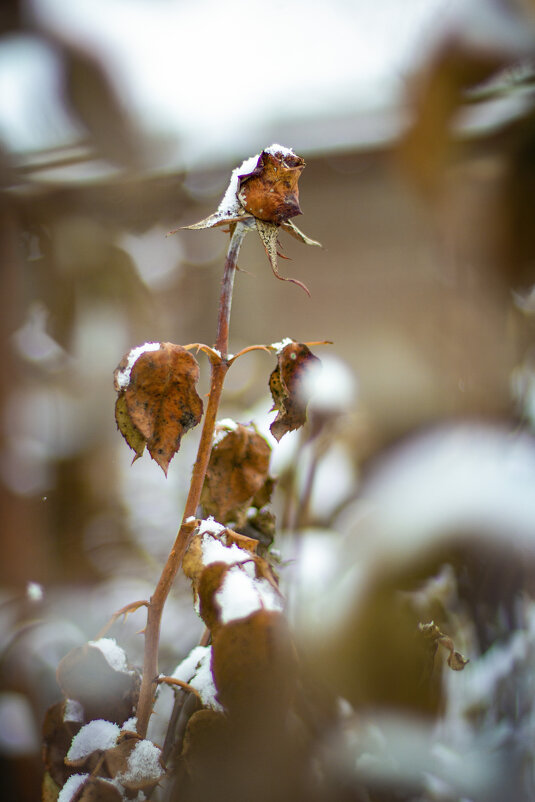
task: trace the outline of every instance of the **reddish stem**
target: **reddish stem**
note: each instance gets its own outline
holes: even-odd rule
[[[247,229],[238,222],[232,235],[226,259],[221,288],[217,334],[215,346],[221,357],[220,361],[212,362],[210,391],[196,460],[193,469],[189,491],[184,510],[182,523],[157,585],[148,605],[147,621],[145,631],[144,666],[137,710],[137,732],[140,737],[146,737],[149,720],[152,712],[158,677],[158,654],[161,619],[166,600],[181,563],[194,527],[194,522],[188,520],[196,516],[211,451],[215,424],[225,377],[229,367],[228,356],[229,327],[233,288],[239,250]]]

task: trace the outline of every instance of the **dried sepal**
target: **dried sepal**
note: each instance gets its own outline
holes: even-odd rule
[[[441,632],[440,628],[432,621],[427,623],[419,623],[418,629],[425,639],[432,641],[437,646],[439,645],[448,650],[449,654],[447,659],[447,663],[450,668],[455,671],[462,671],[470,660],[466,658],[455,649],[453,641],[450,637]]]
[[[234,521],[241,527],[246,518],[247,510],[251,505],[255,496],[260,492],[269,480],[268,474],[271,449],[266,440],[251,426],[236,424],[228,430],[223,423],[216,425],[214,442],[207,470],[201,498],[201,504],[206,514],[211,515],[224,524]]]
[[[223,215],[216,212],[197,222],[181,228],[188,230],[200,230],[234,224],[239,222],[243,222],[250,219],[250,215],[244,212],[234,215]],[[167,235],[172,235],[181,229],[173,229]]]
[[[128,444],[136,453],[135,459],[142,455],[145,444],[151,456],[166,474],[171,460],[179,448],[182,436],[199,423],[203,412],[203,402],[195,390],[199,375],[199,366],[194,356],[181,346],[170,343],[159,343],[157,349],[146,350],[139,354],[127,372],[128,363],[132,361],[131,352],[124,357],[115,372],[115,383],[119,393],[116,405],[116,418],[118,426]]]
[[[299,241],[307,245],[312,246],[323,247],[319,241],[314,240],[310,238],[306,235],[296,226],[292,220],[287,220],[285,223],[281,224],[281,228],[292,236]]]
[[[257,218],[256,223],[256,227],[271,265],[273,273],[277,279],[290,282],[300,286],[310,297],[310,293],[305,284],[296,279],[283,276],[278,272],[278,262],[277,257],[280,255],[278,251],[278,226],[273,223],[263,221]]]
[[[270,427],[271,433],[279,441],[283,435],[302,426],[306,421],[306,409],[308,401],[305,378],[309,369],[319,363],[319,359],[313,355],[309,348],[305,344],[291,341],[284,345],[277,355],[278,361],[277,366],[270,376],[269,385],[273,400],[273,409],[277,410],[277,416]]]

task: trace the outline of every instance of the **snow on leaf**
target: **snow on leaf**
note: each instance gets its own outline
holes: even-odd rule
[[[302,426],[306,420],[306,408],[308,399],[305,388],[306,384],[306,376],[310,368],[318,364],[320,360],[313,355],[307,346],[301,343],[291,342],[278,352],[278,362],[277,366],[270,376],[269,385],[273,400],[273,409],[277,410],[277,416],[270,427],[273,436],[279,441],[284,434]]]
[[[116,746],[108,751],[105,759],[108,773],[114,778],[114,782],[119,783],[129,791],[140,791],[154,787],[162,776],[164,772],[161,761],[161,751],[152,741],[139,739],[135,736],[125,738]]]
[[[216,697],[217,693],[211,670],[211,660],[212,650],[211,646],[196,646],[190,653],[177,667],[173,673],[172,677],[188,683],[199,692],[202,703],[206,706],[218,711],[223,710]]]
[[[181,346],[170,343],[161,343],[157,351],[144,351],[132,366],[128,386],[120,391],[116,406],[116,419],[121,432],[130,446],[136,453],[136,458],[141,456],[145,442],[151,456],[167,475],[169,463],[179,448],[183,434],[199,423],[203,410],[203,404],[195,389],[199,374],[198,363],[191,353]]]
[[[97,750],[104,751],[114,746],[120,733],[120,729],[118,725],[102,719],[97,719],[90,722],[82,727],[74,738],[66,757],[66,761],[71,764],[80,762]]]
[[[57,670],[57,679],[61,689],[66,697],[77,701],[83,706],[86,719],[104,719],[121,723],[131,716],[136,696],[136,674],[131,670],[114,670],[101,648],[87,644],[73,649],[60,661]]]
[[[68,778],[65,784],[59,794],[57,802],[71,802],[75,797],[80,789],[90,776],[86,773],[84,774],[75,774]]]
[[[118,392],[127,388],[130,382],[131,371],[138,358],[144,353],[152,351],[157,351],[160,347],[160,342],[144,344],[131,349],[122,359],[114,374],[115,387]]]
[[[103,654],[108,664],[116,671],[126,673],[130,673],[125,651],[121,648],[113,638],[101,638],[96,641],[89,641],[88,645],[99,649]]]

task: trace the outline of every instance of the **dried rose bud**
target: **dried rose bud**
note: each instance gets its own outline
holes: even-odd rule
[[[308,293],[306,286],[300,281],[280,275],[277,264],[279,253],[278,233],[280,228],[304,244],[320,246],[319,242],[309,238],[294,225],[291,218],[302,213],[299,204],[298,179],[305,166],[304,160],[290,149],[281,145],[273,144],[258,155],[247,159],[232,172],[229,185],[216,211],[208,217],[184,228],[196,230],[229,225],[232,233],[237,224],[243,225],[245,231],[256,230],[260,237],[275,276],[279,279],[292,282],[303,288]],[[177,233],[175,228],[170,234]]]
[[[260,154],[256,168],[250,173],[239,177],[239,188],[238,197],[244,209],[258,219],[280,225],[289,219],[302,213],[299,204],[299,197],[298,180],[305,166],[304,160],[300,157],[291,153],[264,151]]]

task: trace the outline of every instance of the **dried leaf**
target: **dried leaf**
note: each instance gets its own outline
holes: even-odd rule
[[[266,440],[252,427],[238,424],[235,429],[229,431],[219,424],[215,429],[215,443],[212,450],[201,497],[201,503],[207,515],[213,515],[215,519],[223,523],[234,521],[243,522],[248,508],[251,504],[255,495],[260,492],[269,479],[268,474],[271,449]]]
[[[307,346],[301,343],[291,342],[278,352],[278,365],[270,376],[269,385],[273,400],[273,408],[279,412],[270,427],[273,436],[279,441],[284,434],[301,427],[306,421],[306,408],[308,401],[303,385],[306,374],[310,367],[319,363],[319,359],[313,355]]]
[[[56,783],[48,771],[45,771],[43,778],[41,793],[41,802],[57,802],[61,786]]]
[[[83,785],[83,789],[81,795],[75,797],[76,802],[121,802],[123,797],[119,790],[109,781],[105,779],[96,777],[98,778],[91,778]]]
[[[70,651],[60,662],[57,669],[57,681],[66,697],[79,701],[83,706],[87,720],[103,719],[120,724],[132,716],[137,699],[139,678],[134,671],[128,672],[116,671],[111,666],[100,649],[86,644]]]
[[[49,708],[46,713],[43,725],[43,745],[42,750],[43,762],[52,782],[61,788],[69,776],[74,772],[65,765],[64,760],[71,745],[72,739],[82,726],[80,722],[64,721],[65,702],[58,702]]]
[[[212,671],[219,699],[231,715],[241,717],[276,717],[285,715],[290,705],[296,681],[296,653],[285,618],[280,612],[260,610],[245,618],[233,621],[217,629],[213,636],[212,659]]]
[[[134,461],[142,456],[145,449],[146,439],[133,423],[128,411],[126,397],[123,392],[116,400],[115,415],[117,426],[129,446],[135,453]]]
[[[170,343],[161,343],[159,349],[141,353],[132,367],[128,386],[120,391],[116,407],[116,418],[121,432],[138,458],[143,451],[141,439],[144,440],[151,456],[167,475],[169,463],[179,448],[183,434],[198,424],[202,416],[203,404],[195,389],[199,374],[199,366],[192,354],[181,346]],[[119,366],[118,372],[125,363],[128,354]]]

